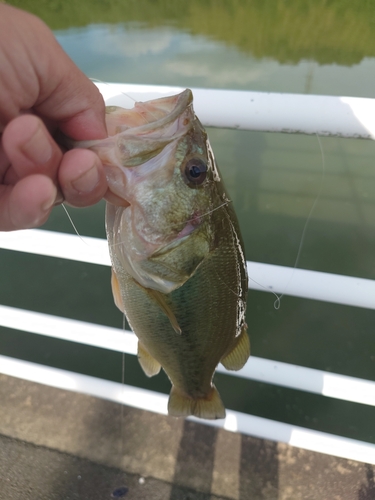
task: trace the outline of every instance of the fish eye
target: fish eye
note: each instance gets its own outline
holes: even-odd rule
[[[198,158],[194,158],[189,160],[186,164],[185,169],[185,173],[188,183],[193,186],[197,186],[203,183],[206,178],[207,172],[207,164],[202,160]]]

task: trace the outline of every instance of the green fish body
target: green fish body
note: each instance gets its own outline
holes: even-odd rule
[[[216,367],[221,362],[227,369],[238,370],[246,363],[250,352],[245,320],[246,300],[248,282],[244,249],[236,216],[226,192],[204,129],[192,110],[192,91],[186,90],[179,95],[136,104],[132,110],[112,107],[107,109],[108,140],[80,143],[79,147],[90,147],[100,156],[106,169],[111,202],[106,205],[106,229],[112,263],[112,287],[116,304],[125,314],[138,339],[138,359],[146,375],[153,376],[163,369],[173,384],[167,408],[170,415],[180,416],[194,415],[201,418],[213,419],[225,417],[225,408],[212,381]]]

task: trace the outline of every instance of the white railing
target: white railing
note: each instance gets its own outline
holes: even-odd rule
[[[205,125],[261,130],[312,133],[350,137],[375,138],[375,100],[368,99],[270,94],[194,89],[196,111]],[[248,262],[250,288],[359,307],[375,309],[375,281],[365,279],[303,270],[252,262]],[[252,356],[244,368],[238,372],[227,372],[219,366],[218,370],[232,376],[261,381],[343,400],[375,406],[375,382],[260,358]],[[7,357],[0,355],[0,373],[22,378],[32,381],[88,394],[163,414],[167,414],[167,396],[153,392]],[[200,422],[260,437],[284,442],[306,449],[375,464],[375,445],[232,411],[228,411],[226,421]],[[133,333],[117,329],[0,305],[0,326],[85,344],[135,355],[137,341]],[[10,233],[1,233],[0,248],[16,251],[68,259],[99,265],[110,265],[106,240],[39,230],[26,230]],[[141,100],[178,92],[179,88],[162,88],[128,85],[98,84],[109,104],[132,105],[132,101],[123,92]],[[322,105],[329,119],[319,109]]]
[[[219,365],[217,371],[231,376],[260,381],[352,402],[360,403],[375,406],[375,382],[294,365],[278,361],[263,359],[252,355],[245,367],[237,372],[229,372]],[[132,332],[109,327],[32,311],[28,311],[7,306],[0,306],[0,326],[59,339],[121,352],[132,355],[137,355],[137,339]]]
[[[300,133],[324,136],[335,136],[353,138],[375,139],[375,99],[364,98],[272,93],[207,89],[194,88],[193,92],[194,96],[194,108],[202,123],[206,126],[244,130],[254,130],[268,132]],[[172,95],[182,91],[183,87],[175,87],[121,84],[96,83],[99,89],[103,95],[108,105],[117,105],[127,107],[132,107],[135,100],[143,101],[159,97],[163,95]]]

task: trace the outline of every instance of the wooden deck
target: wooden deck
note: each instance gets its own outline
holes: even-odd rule
[[[103,400],[0,375],[0,500],[99,500],[115,498],[130,500],[359,500],[375,500],[375,467],[369,465],[293,448],[287,445],[236,434],[187,421],[175,419],[125,407]]]

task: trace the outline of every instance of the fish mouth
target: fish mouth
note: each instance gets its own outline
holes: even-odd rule
[[[190,235],[193,231],[201,225],[202,219],[201,221],[201,216],[198,210],[195,210],[192,215],[191,218],[186,221],[186,225],[184,227],[178,234],[176,238],[178,240],[180,240],[186,236]]]
[[[200,226],[200,220],[197,219],[193,219],[188,221],[184,228],[177,234],[176,240],[180,240],[188,236],[196,229]]]
[[[187,240],[194,231],[200,227],[200,219],[192,219],[188,221],[184,227],[173,239],[173,240],[168,243],[157,250],[152,254],[152,257],[156,257],[161,256],[167,253],[178,246],[182,243]]]
[[[136,103],[133,109],[136,112],[146,112],[148,122],[137,127],[131,127],[130,133],[131,135],[150,136],[150,133],[156,132],[159,137],[161,129],[163,132],[163,137],[167,135],[168,128],[174,124],[183,113],[184,110],[187,110],[193,101],[193,94],[189,88],[178,94],[150,101]],[[155,105],[164,111],[163,116],[155,116],[154,113],[156,110]],[[185,117],[182,124],[185,128],[190,122],[189,117]],[[172,134],[175,137],[177,131],[172,128]]]

